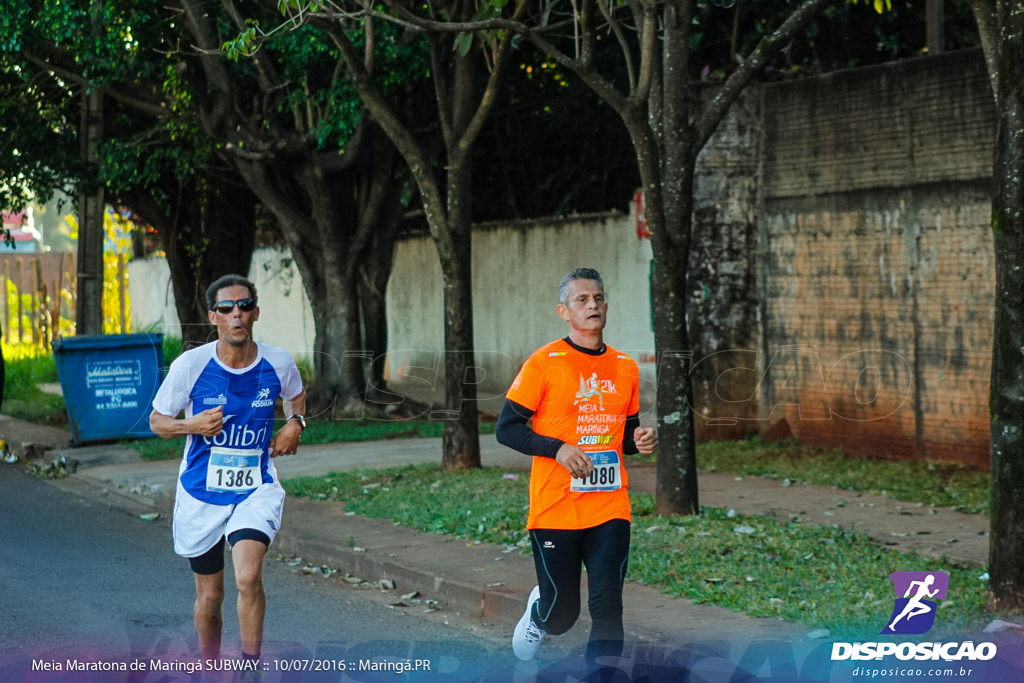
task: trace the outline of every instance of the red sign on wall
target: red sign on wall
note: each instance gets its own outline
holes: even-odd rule
[[[643,188],[636,190],[633,200],[633,204],[634,214],[636,218],[637,239],[649,239],[651,235],[646,217]]]

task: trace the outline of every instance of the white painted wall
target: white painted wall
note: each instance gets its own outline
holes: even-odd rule
[[[257,287],[261,317],[253,329],[256,340],[288,349],[297,358],[312,358],[315,338],[312,312],[300,277],[288,250],[261,248],[254,252],[248,276]],[[150,330],[172,336],[181,337],[181,327],[176,311],[168,266],[164,258],[134,259],[128,264],[132,327],[135,331]]]
[[[167,261],[163,258],[154,257],[146,259],[132,259],[128,264],[128,283],[130,306],[131,328],[134,332],[157,332],[168,336],[181,337],[181,329],[175,306],[174,296]]]
[[[566,334],[566,325],[555,312],[560,278],[573,267],[595,267],[604,277],[609,304],[607,343],[632,355],[641,364],[643,377],[653,383],[653,352],[649,287],[651,251],[649,240],[637,240],[633,216],[618,214],[481,226],[474,231],[473,262],[474,329],[478,364],[483,368],[479,396],[490,406],[506,391],[521,362],[536,348]],[[388,287],[388,377],[417,398],[442,390],[443,350],[442,275],[432,239],[425,236],[400,241]],[[261,319],[253,331],[258,340],[289,349],[297,358],[312,357],[315,337],[311,310],[300,277],[287,251],[266,248],[255,251],[249,275],[259,292]],[[134,260],[128,265],[133,330],[149,329],[180,337],[167,265],[163,259]],[[645,407],[652,405],[653,387],[645,387]]]
[[[604,277],[609,304],[609,321],[605,336],[607,343],[634,356],[641,365],[643,376],[653,382],[654,339],[651,324],[649,281],[651,250],[649,240],[637,240],[633,217],[624,215],[603,215],[595,217],[537,221],[510,226],[488,225],[475,229],[473,239],[474,331],[478,363],[486,370],[479,379],[481,400],[503,395],[523,360],[536,348],[567,333],[566,323],[556,314],[560,278],[573,267],[595,267]],[[439,261],[431,237],[419,237],[400,242],[388,288],[389,377],[394,381],[441,386],[443,335],[442,279]],[[653,383],[644,393],[646,405],[652,405]]]

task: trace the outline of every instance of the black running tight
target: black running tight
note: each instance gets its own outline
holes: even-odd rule
[[[587,659],[591,661],[600,656],[620,656],[622,649],[623,634],[622,613],[622,590],[627,564],[630,539],[630,522],[620,519],[614,519],[595,527],[578,530],[535,529],[530,532],[541,597],[534,607],[533,620],[549,634],[558,635],[567,632],[577,620],[580,609],[581,563],[587,567],[588,605],[592,623],[592,629],[587,649]]]

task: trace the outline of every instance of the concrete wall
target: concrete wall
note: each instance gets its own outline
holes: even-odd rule
[[[256,286],[259,297],[261,318],[254,328],[254,337],[260,341],[288,349],[297,358],[310,358],[313,354],[315,336],[311,309],[298,272],[287,250],[265,248],[254,251],[248,276]],[[181,337],[181,325],[176,311],[168,266],[164,258],[134,259],[128,264],[132,327],[136,331],[155,331],[170,336]]]
[[[634,216],[620,213],[506,225],[481,225],[475,230],[473,244],[476,358],[481,369],[478,388],[485,410],[495,411],[522,362],[536,347],[566,334],[566,326],[556,312],[558,282],[567,271],[582,265],[598,268],[605,279],[610,306],[607,342],[633,355],[642,365],[644,409],[654,411],[654,347],[649,297],[650,243],[636,237]],[[443,400],[443,334],[442,275],[433,241],[424,235],[399,242],[388,288],[388,378],[401,390],[423,400]],[[253,330],[257,340],[289,349],[297,358],[312,358],[315,338],[312,313],[301,280],[287,250],[257,249],[248,275],[257,286],[262,317]],[[165,259],[132,260],[129,269],[133,330],[150,329],[179,337],[181,333]]]
[[[986,466],[988,459],[988,398],[993,312],[994,263],[988,197],[995,123],[989,83],[980,52],[965,52],[851,71],[765,88],[763,204],[760,233],[764,378],[760,384],[762,418],[772,422],[784,416],[800,441],[840,447],[850,453],[959,460]]]
[[[637,239],[633,216],[614,214],[524,222],[508,225],[483,224],[474,231],[473,258],[474,330],[477,362],[483,369],[478,392],[484,401],[503,396],[522,362],[538,347],[567,333],[566,325],[556,313],[559,280],[571,268],[585,266],[596,268],[604,278],[610,307],[606,342],[632,355],[640,363],[645,383],[642,398],[645,408],[653,408],[653,361],[654,345],[650,311],[649,280],[651,254],[649,241]],[[408,390],[410,383],[443,391],[443,329],[442,278],[437,254],[431,237],[416,237],[399,243],[387,292],[388,301],[389,369],[391,379]],[[493,410],[494,400],[486,404]]]
[[[760,341],[758,318],[757,249],[758,170],[762,152],[762,106],[760,92],[752,89],[739,98],[699,156],[694,186],[693,244],[689,270],[688,326],[694,354],[693,374],[695,422],[698,440],[742,438],[758,427],[757,355]],[[715,91],[708,88],[701,98],[706,102]]]
[[[689,300],[699,437],[741,436],[785,418],[797,439],[861,454],[962,460],[984,466],[988,461],[987,410],[993,313],[994,254],[988,225],[994,118],[991,95],[980,51],[966,51],[750,89],[732,110],[699,158]],[[536,347],[566,332],[554,311],[559,277],[573,267],[588,264],[604,274],[611,304],[607,340],[641,362],[645,410],[653,408],[654,349],[649,295],[650,243],[636,238],[634,215],[612,214],[476,227],[473,247],[476,344],[484,409],[494,410],[520,363]],[[441,273],[431,239],[416,236],[399,243],[388,291],[389,378],[417,398],[439,397],[443,366]],[[312,318],[299,279],[285,253],[260,250],[251,271],[260,290],[264,322],[256,328],[260,338],[308,356],[313,348]],[[150,320],[174,321],[164,265],[131,263],[134,329]]]

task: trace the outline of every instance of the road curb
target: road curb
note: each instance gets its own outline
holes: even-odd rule
[[[271,546],[271,553],[302,557],[304,562],[316,566],[326,566],[363,579],[372,584],[381,578],[393,579],[400,594],[417,591],[425,598],[439,601],[446,610],[504,625],[512,629],[525,609],[528,595],[533,586],[532,562],[524,556],[516,558],[529,565],[530,577],[519,585],[507,585],[503,581],[492,587],[454,578],[427,567],[389,557],[388,546],[382,549],[350,547],[342,538],[325,539],[314,537],[297,528],[299,517],[309,509],[285,511],[283,527]],[[423,533],[400,527],[390,521],[345,514],[341,504],[307,500],[289,496],[285,507],[331,507],[337,519],[333,529],[334,535],[378,536],[390,529],[399,529],[398,533],[421,537],[426,544],[466,543],[451,536]],[[140,506],[171,516],[173,509],[173,496],[167,493],[152,495],[136,493],[85,473],[74,473],[66,480],[49,480],[56,485],[72,480],[101,494],[107,503],[136,512]],[[474,546],[480,556],[503,553],[502,546]],[[590,620],[585,614],[580,616],[579,625],[589,630]],[[316,525],[323,529],[331,526],[318,515]],[[645,636],[632,632],[631,637],[641,641],[650,640]],[[508,573],[499,570],[489,578]],[[406,547],[406,553],[412,553],[415,549]],[[519,575],[523,574],[523,567],[517,567]]]
[[[71,434],[59,428],[31,423],[4,415],[0,415],[0,435],[6,442],[12,453],[16,455],[23,460],[32,460],[45,457],[48,451],[60,448],[67,448],[71,443]]]
[[[372,585],[384,577],[395,582],[397,596],[417,591],[423,599],[439,601],[441,609],[506,627],[509,635],[525,609],[528,595],[537,581],[533,559],[503,547],[472,542],[445,535],[419,531],[384,520],[348,513],[341,502],[313,500],[291,496],[286,499],[283,526],[270,550],[273,554],[302,557],[303,564],[328,567],[359,578]],[[799,641],[807,627],[772,619],[756,618],[721,608],[696,604],[688,600],[669,597],[652,587],[628,582],[624,588],[624,623],[626,640],[636,646],[662,646],[705,638],[714,633],[743,633],[753,637],[787,637]],[[54,480],[57,485],[70,481],[101,493],[96,498],[135,513],[145,509],[171,514],[174,496],[163,490],[141,494],[88,474],[77,473],[65,480]],[[584,640],[592,625],[585,607],[571,633]]]

